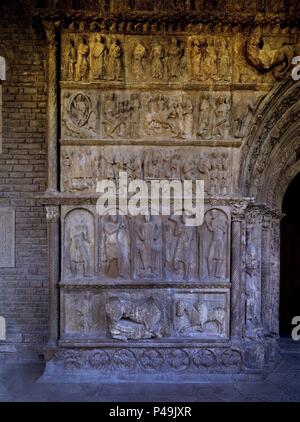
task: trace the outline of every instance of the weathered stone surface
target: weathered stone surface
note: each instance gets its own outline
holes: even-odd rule
[[[49,320],[49,353],[46,373],[57,374],[60,370],[76,375],[84,374],[149,373],[229,373],[262,370],[277,354],[279,286],[279,233],[281,201],[289,183],[299,171],[299,82],[293,81],[290,74],[292,56],[299,54],[299,6],[293,1],[256,2],[200,1],[191,2],[98,1],[72,2],[44,2],[45,9],[37,11],[32,2],[25,2],[21,12],[12,6],[5,5],[0,34],[0,54],[7,60],[7,81],[0,81],[3,98],[3,153],[1,157],[1,205],[16,211],[16,256],[12,253],[14,232],[12,214],[4,222],[0,208],[1,276],[0,315],[7,318],[8,334],[7,349],[39,351],[47,333],[45,326]],[[184,215],[138,217],[97,215],[95,204],[97,182],[103,179],[117,182],[120,171],[127,171],[129,181],[158,179],[183,181],[201,179],[205,181],[205,214],[202,227],[186,227]],[[23,12],[26,18],[17,34],[14,28],[23,20]],[[10,298],[17,296],[19,305],[10,305]],[[47,223],[40,204],[46,204]],[[47,316],[46,295],[49,289],[50,298]],[[48,284],[45,264],[48,249]],[[18,342],[10,336],[20,334]],[[46,243],[46,225],[48,229],[48,247]]]

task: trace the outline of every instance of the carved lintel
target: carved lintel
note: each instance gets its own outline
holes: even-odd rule
[[[46,214],[47,222],[50,223],[54,223],[59,222],[60,218],[60,211],[59,206],[47,206],[46,209]]]

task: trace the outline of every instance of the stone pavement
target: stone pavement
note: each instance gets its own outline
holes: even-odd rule
[[[75,384],[39,384],[35,382],[43,372],[43,364],[8,364],[0,366],[0,401],[20,401],[25,402],[29,401],[50,402],[54,401],[61,402],[69,401],[100,402],[124,402],[128,401],[143,402],[237,402],[270,402],[274,401],[287,402],[300,402],[300,344],[290,344],[288,342],[282,345],[282,359],[275,369],[270,373],[264,381],[256,382],[210,383],[184,384],[184,388],[179,384],[138,384],[134,383],[122,384],[103,384],[99,385]]]

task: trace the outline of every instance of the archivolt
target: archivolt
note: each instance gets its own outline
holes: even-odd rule
[[[254,118],[254,122],[241,153],[241,159],[239,183],[240,193],[245,196],[255,198],[256,202],[261,203],[280,209],[282,200],[287,187],[291,181],[300,170],[300,81],[296,82],[291,79],[279,84],[269,93],[261,103]]]

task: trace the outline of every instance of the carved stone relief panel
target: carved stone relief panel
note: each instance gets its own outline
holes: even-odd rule
[[[197,82],[212,83],[216,82],[223,83],[230,83],[232,75],[232,42],[231,38],[220,37],[216,36],[193,36],[188,38],[189,62],[188,60],[190,80]]]
[[[229,295],[228,291],[216,292],[194,292],[179,292],[175,294],[174,301],[174,324],[176,336],[183,337],[189,337],[195,339],[229,338]]]
[[[61,335],[64,340],[74,338],[78,339],[97,338],[102,338],[106,336],[105,296],[92,290],[65,291],[63,288],[61,300],[62,306],[61,319],[62,317],[61,329]]]
[[[63,146],[61,152],[61,177],[62,191],[66,192],[89,193],[95,193],[97,181],[104,179],[117,181],[120,171],[127,171],[129,181],[137,179],[149,180],[153,179],[176,180],[204,180],[205,195],[223,197],[230,196],[233,191],[233,176],[237,162],[237,155],[238,151],[232,148],[203,148],[191,147],[187,149],[183,147],[170,148],[166,147],[139,147],[113,146],[99,147],[93,146],[89,147],[81,146]]]
[[[256,92],[242,90],[244,91],[234,91],[232,95],[231,123],[232,127],[232,133],[235,138],[244,138],[247,134],[247,130],[250,126],[252,119],[257,108],[260,102],[266,94],[266,93],[260,91]]]
[[[186,81],[186,43],[185,39],[174,37],[157,37],[142,36],[138,37],[126,37],[126,79],[129,81],[138,82],[142,81],[155,82],[169,81],[176,82]]]
[[[259,95],[253,94],[248,98],[245,92],[233,91],[201,91],[201,93],[194,91],[161,91],[157,90],[152,92],[113,90],[62,90],[62,139],[67,140],[85,139],[104,140],[126,140],[130,139],[140,140],[141,143],[167,139],[176,141],[187,142],[206,140],[228,141],[244,137],[250,121],[247,116],[254,111]],[[242,110],[237,112],[237,101]],[[241,129],[236,129],[237,124]]]
[[[91,207],[86,206],[86,207],[75,208],[69,207],[62,207],[62,211],[63,237],[62,241],[63,245],[63,261],[62,270],[63,279],[78,280],[87,280],[93,277],[95,273],[95,256],[96,252],[95,247],[96,244],[95,240],[96,226],[95,218]]]
[[[0,207],[0,268],[11,267],[15,267],[15,210],[12,208]]]
[[[200,278],[208,281],[217,280],[229,280],[230,258],[230,218],[228,213],[228,209],[213,208],[206,211],[203,224],[200,229]]]
[[[230,279],[230,215],[227,207],[207,208],[203,225],[199,227],[190,227],[185,224],[186,216],[140,216],[136,217],[128,216],[95,216],[95,207],[86,207],[63,207],[62,219],[63,223],[63,239],[62,280],[67,283],[84,285],[90,283],[94,285],[108,284],[115,280],[119,283],[131,283],[135,285],[140,282],[154,283],[175,282],[189,282],[194,283],[198,281],[214,284],[227,283]]]
[[[62,94],[62,116],[61,120],[62,130],[62,136],[67,139],[69,138],[76,139],[82,138],[83,139],[96,139],[100,137],[99,122],[100,122],[99,115],[99,107],[97,95],[84,91],[79,91],[73,92],[67,91]]]
[[[144,290],[137,292],[127,292],[115,294],[112,293],[108,295],[106,305],[106,311],[108,326],[109,336],[115,339],[126,340],[157,339],[170,336],[171,322],[170,318],[171,314],[169,293],[165,291],[150,291]]]
[[[124,78],[124,54],[123,43],[119,37],[114,35],[104,35],[97,33],[67,33],[62,35],[62,76],[63,80],[67,80],[81,82],[105,80],[110,81],[122,81]]]
[[[149,289],[141,288],[133,290],[127,289],[121,289],[98,290],[89,286],[77,288],[67,287],[62,288],[61,299],[61,340],[69,343],[76,342],[86,343],[92,340],[96,342],[119,341],[127,342],[141,340],[174,339],[180,341],[189,337],[200,341],[219,340],[228,338],[229,320],[229,289],[195,289],[191,290],[183,289]]]

